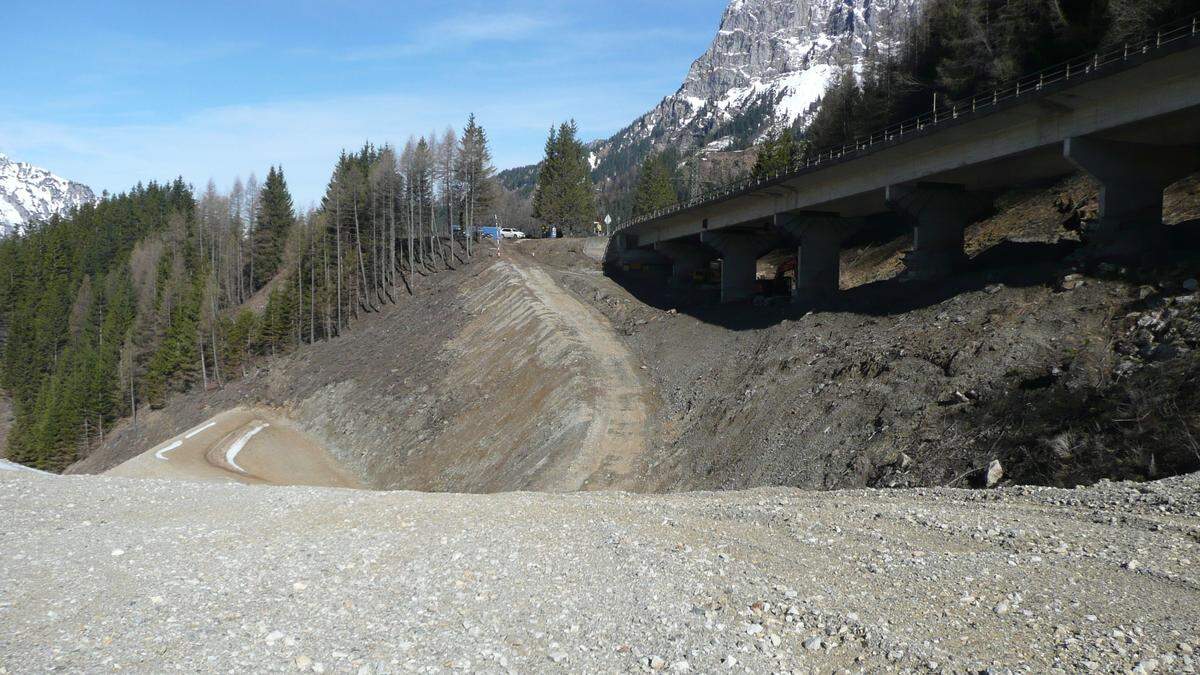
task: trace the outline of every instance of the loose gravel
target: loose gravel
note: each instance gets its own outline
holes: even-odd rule
[[[619,493],[464,495],[210,484],[103,477],[53,477],[3,472],[0,483],[0,672],[87,671],[532,672],[753,672],[982,670],[1194,672],[1200,630],[1200,474],[1146,484],[1106,483],[1084,489],[1011,488],[992,491],[911,490],[810,493],[787,489],[649,496]]]

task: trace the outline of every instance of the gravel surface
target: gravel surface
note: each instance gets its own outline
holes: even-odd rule
[[[809,493],[787,489],[647,496],[620,493],[465,495],[211,484],[85,476],[51,477],[3,471],[0,484],[0,672],[65,671],[133,671],[494,672],[735,672],[1007,669],[1192,672],[1200,639],[1200,474],[1146,484],[1105,483],[1086,489],[1013,488],[994,491],[912,490]]]

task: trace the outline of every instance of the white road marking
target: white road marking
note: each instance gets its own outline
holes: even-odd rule
[[[177,440],[156,452],[155,455],[157,459],[165,461],[167,460],[166,453],[179,447],[182,445],[182,441]]]
[[[226,461],[230,466],[243,473],[247,473],[244,469],[237,464],[235,460],[237,455],[251,438],[270,425],[267,423],[261,423],[249,431],[240,438],[229,448],[226,454]]]
[[[185,439],[189,439],[193,437],[207,429],[212,427],[216,425],[216,421],[209,421],[209,422],[186,433],[184,437]]]
[[[23,472],[34,473],[36,474],[51,475],[46,472],[2,459],[0,459],[0,471]]]

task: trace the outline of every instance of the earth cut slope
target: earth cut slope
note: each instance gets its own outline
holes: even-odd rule
[[[644,459],[651,446],[649,425],[656,398],[637,361],[602,313],[559,287],[532,257],[517,255],[514,246],[484,250],[473,262],[433,275],[414,278],[415,294],[360,320],[342,338],[303,347],[288,355],[266,361],[265,368],[219,390],[178,396],[163,409],[140,415],[137,427],[123,422],[92,455],[72,467],[72,473],[99,473],[168,442],[209,420],[242,409],[261,411],[304,438],[313,457],[327,456],[340,473],[326,480],[304,475],[304,484],[347,485],[347,475],[357,484],[376,488],[468,492],[527,490],[563,491],[606,488],[637,489],[644,484]],[[206,460],[195,465],[207,476],[212,465]]]

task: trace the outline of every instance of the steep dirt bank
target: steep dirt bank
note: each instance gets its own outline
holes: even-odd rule
[[[485,492],[518,489],[566,490],[641,486],[654,397],[643,381],[640,368],[601,313],[561,290],[537,265],[515,266],[506,259],[514,247],[507,247],[501,259],[489,252],[470,265],[417,280],[418,294],[361,321],[341,339],[309,346],[267,362],[267,369],[217,391],[174,398],[166,408],[140,416],[136,431],[131,423],[121,424],[100,448],[70,471],[97,473],[169,439],[220,412],[239,405],[268,407],[320,444],[363,483],[379,488]]]
[[[655,489],[701,489],[783,485],[822,488],[861,486],[971,484],[992,459],[1000,459],[1010,480],[1071,486],[1105,477],[1145,478],[1193,470],[1199,465],[1200,395],[1192,384],[1200,374],[1200,297],[1187,280],[1200,276],[1200,259],[1177,248],[1173,262],[1155,269],[1085,268],[1070,257],[1078,245],[1078,226],[1095,214],[1095,186],[1074,177],[1050,188],[1032,188],[1003,195],[996,215],[967,229],[971,270],[942,283],[903,283],[896,277],[907,242],[904,237],[855,244],[843,253],[843,295],[837,302],[810,310],[783,305],[715,307],[628,277],[623,288],[602,275],[580,246],[553,242],[544,253],[535,245],[525,251],[555,269],[560,282],[606,313],[643,360],[665,403],[656,422],[661,432],[650,474]],[[1167,191],[1167,220],[1173,224],[1200,216],[1200,183],[1194,176]],[[1185,223],[1172,230],[1178,240],[1197,226]]]
[[[782,489],[658,496],[610,493],[451,495],[137,481],[108,477],[46,477],[0,472],[0,666],[11,671],[238,671],[415,672],[927,672],[1085,672],[1192,672],[1200,627],[1200,576],[1197,564],[1200,483],[1195,476],[1143,485],[1107,484],[1081,490],[1019,488],[994,491],[905,490],[811,493]]]

